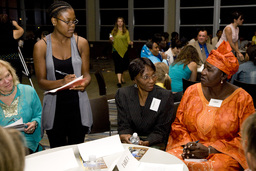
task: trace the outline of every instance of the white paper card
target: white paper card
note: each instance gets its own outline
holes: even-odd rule
[[[161,100],[156,98],[153,98],[150,108],[150,110],[156,111],[157,113]]]
[[[21,118],[15,122],[4,127],[5,128],[11,128],[16,129],[20,131],[24,131],[24,127],[26,126],[23,122],[23,118]]]
[[[25,171],[62,171],[78,167],[79,166],[77,162],[72,148],[68,148],[70,149],[67,149],[42,155],[29,158],[26,158],[25,163]]]
[[[117,167],[119,171],[134,171],[138,170],[138,168],[140,164],[140,162],[135,158],[133,156],[129,150],[127,148],[123,153],[119,159],[116,163],[114,163],[115,166],[110,167],[109,171],[110,170],[111,171],[116,167]]]
[[[214,99],[210,99],[209,106],[216,107],[220,107],[223,101],[223,100]]]
[[[141,162],[139,167],[138,170],[141,171],[157,171],[155,170],[160,171],[183,171],[183,164],[165,164],[149,163]]]
[[[84,161],[88,161],[90,155],[95,155],[96,157],[97,158],[102,157],[116,153],[125,151],[124,150],[124,148],[120,140],[119,135],[116,135],[104,138],[80,144],[78,144],[78,146],[79,152],[83,160]]]

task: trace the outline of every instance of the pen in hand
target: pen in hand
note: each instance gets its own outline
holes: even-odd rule
[[[68,75],[70,74],[57,70],[55,70],[55,72],[60,74],[63,75]]]

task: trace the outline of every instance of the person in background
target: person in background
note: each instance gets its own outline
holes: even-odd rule
[[[171,83],[172,91],[174,95],[174,102],[177,102],[181,100],[183,93],[183,84],[182,80],[183,78],[188,80],[195,81],[196,81],[197,75],[197,65],[199,64],[200,60],[197,50],[191,45],[185,45],[179,54],[178,58],[169,66],[169,75],[172,81]]]
[[[22,27],[20,27],[16,21],[10,19],[7,14],[0,14],[0,59],[10,62],[11,64],[15,69],[20,82],[22,82],[22,65],[21,61],[19,57],[18,44],[18,39],[23,35],[24,31]],[[13,28],[14,26],[14,30]]]
[[[189,44],[195,47],[199,55],[200,59],[200,65],[204,64],[209,55],[211,51],[212,50],[214,49],[212,45],[208,43],[207,42],[208,37],[207,30],[203,28],[199,29],[197,37],[197,41],[194,41],[196,42]]]
[[[223,32],[222,30],[218,30],[216,34],[216,37],[213,37],[212,40],[212,46],[215,47],[221,36]]]
[[[91,109],[86,89],[92,79],[89,73],[89,45],[87,40],[79,36],[74,35],[75,26],[78,22],[74,10],[71,5],[63,1],[56,1],[49,7],[48,11],[54,28],[52,33],[40,40],[35,44],[33,53],[36,75],[38,82],[40,88],[47,91],[60,87],[70,82],[78,77],[83,76],[83,82],[79,85],[74,86],[69,89],[58,91],[53,94],[49,93],[44,95],[42,117],[42,136],[45,129],[50,143],[50,148],[73,144],[84,143],[85,134],[88,133],[93,122]]]
[[[256,32],[255,30],[254,35],[252,38],[252,42],[251,43],[252,45],[256,45]]]
[[[255,135],[256,129],[256,113],[254,113],[245,120],[242,126],[242,138],[243,146],[245,153],[245,154],[249,168],[247,171],[256,171],[256,133]]]
[[[0,157],[0,170],[3,171],[23,171],[25,166],[25,154],[24,141],[22,136],[20,132],[16,130],[12,129],[7,129],[0,127],[0,146],[1,150]]]
[[[117,87],[120,88],[125,82],[123,75],[123,72],[127,70],[128,69],[129,61],[128,55],[127,53],[128,47],[129,45],[133,45],[133,43],[130,39],[129,31],[127,29],[125,25],[124,19],[122,17],[118,17],[116,21],[115,25],[110,35],[110,39],[113,44],[113,57],[115,68],[115,73],[117,74],[118,84],[117,82]]]
[[[212,50],[205,63],[204,68],[201,74],[201,83],[197,83],[187,88],[180,103],[176,114],[176,118],[172,126],[166,151],[183,160],[190,170],[196,170],[207,171],[212,170],[216,171],[227,170],[239,170],[248,168],[241,142],[241,127],[244,120],[249,116],[255,112],[255,110],[252,97],[244,90],[226,81],[238,70],[239,66],[238,60],[231,51],[232,50],[228,42],[224,41],[218,48],[217,50]],[[202,162],[187,161],[184,159],[206,159],[206,161]]]
[[[118,90],[115,97],[117,106],[118,116],[118,133],[122,142],[125,143],[131,143],[129,139],[135,131],[139,135],[141,140],[138,145],[149,146],[156,146],[162,149],[165,148],[168,132],[170,129],[171,122],[174,116],[173,97],[171,91],[167,90],[155,85],[156,81],[155,67],[153,63],[147,58],[136,58],[130,63],[129,68],[129,72],[131,79],[134,83],[134,85],[122,88]]]
[[[224,28],[223,33],[220,39],[216,45],[216,49],[223,41],[228,41],[230,45],[231,46],[234,53],[240,62],[244,60],[244,58],[243,54],[239,51],[238,45],[239,31],[239,27],[237,26],[241,26],[243,24],[244,18],[242,13],[238,12],[233,12],[231,16],[231,24],[228,25]]]
[[[235,80],[246,83],[251,84],[256,84],[256,45],[252,45],[247,49],[245,57],[247,60],[249,57],[249,61],[243,63],[239,66],[239,70],[232,76],[231,83],[235,82],[233,81]]]
[[[171,65],[178,56],[180,52],[180,51],[183,46],[181,42],[182,41],[176,40],[178,41],[172,41],[170,48],[164,53],[167,54],[167,59],[169,66]]]
[[[163,53],[160,56],[164,59],[160,59],[159,56],[160,52],[159,50],[159,46],[155,40],[153,39],[148,41],[147,41],[145,45],[142,47],[141,54],[141,58],[145,57],[149,59],[153,62],[153,64],[158,62],[162,62],[166,64],[167,65],[168,65],[167,56],[167,55]]]
[[[19,84],[19,81],[15,71],[9,63],[0,59],[0,126],[6,126],[13,123],[18,120],[22,118],[24,123],[26,124],[26,127],[22,133],[26,140],[26,144],[25,144],[29,151],[30,154],[37,151],[41,151],[42,149],[39,143],[41,139],[41,113],[42,111],[41,102],[34,88],[28,85]]]
[[[169,33],[167,32],[163,32],[163,36],[166,43],[166,45],[164,49],[164,51],[168,50],[168,49],[170,45],[169,37]]]
[[[171,35],[170,44],[167,46],[170,47],[172,42],[175,42],[179,40],[179,34],[176,32],[172,32]]]
[[[161,62],[158,62],[154,64],[156,69],[156,72],[155,73],[157,77],[156,84],[157,85],[160,87],[164,88],[168,90],[171,90],[171,77],[170,79],[168,72],[169,74],[169,68],[165,63]]]
[[[244,39],[244,36],[240,34],[238,41],[238,48],[242,50],[246,49],[249,43],[249,41]]]

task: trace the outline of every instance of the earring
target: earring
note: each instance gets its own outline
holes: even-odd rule
[[[221,80],[221,84],[223,84],[223,80]]]
[[[134,87],[137,88],[137,84],[135,82]]]

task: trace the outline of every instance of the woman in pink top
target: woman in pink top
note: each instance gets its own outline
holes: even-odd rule
[[[216,49],[221,44],[223,40],[228,41],[230,45],[232,48],[233,52],[235,52],[237,57],[239,61],[243,61],[244,60],[244,56],[241,53],[238,48],[239,28],[238,26],[242,25],[244,20],[243,15],[239,12],[236,12],[232,13],[232,20],[233,22],[225,27],[222,35],[219,41],[216,45]]]

